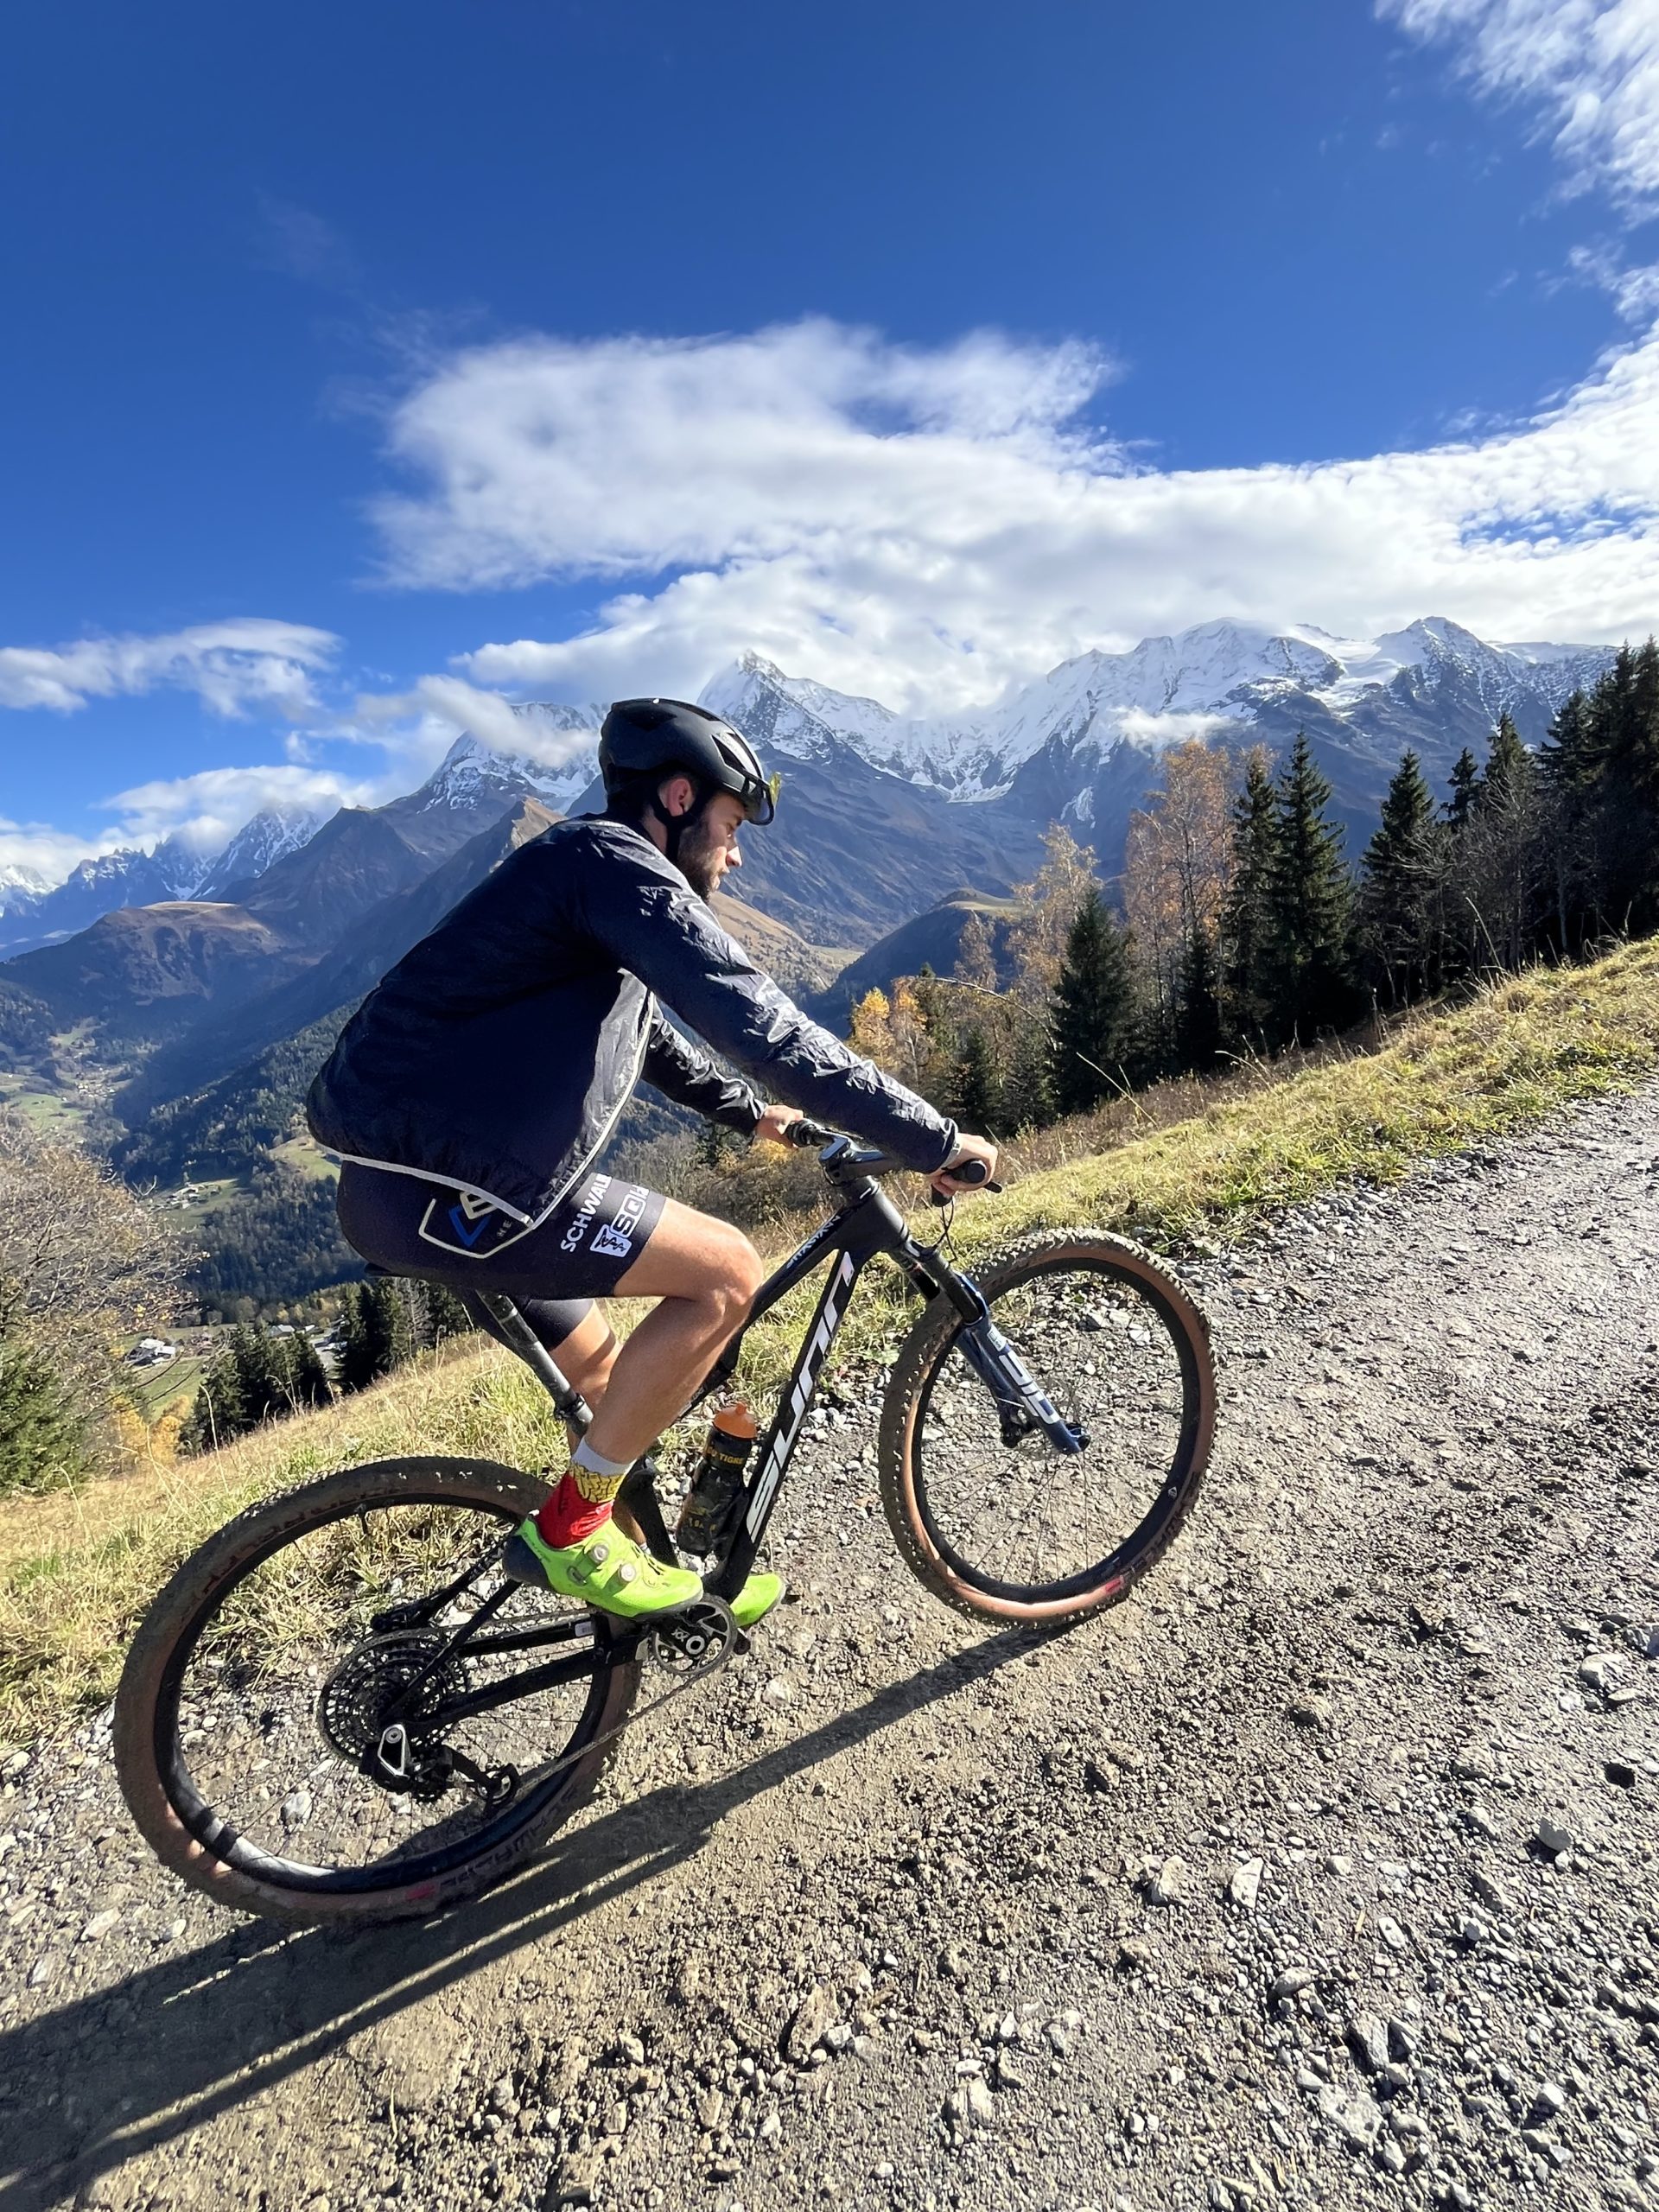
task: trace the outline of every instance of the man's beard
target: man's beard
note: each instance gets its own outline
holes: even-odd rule
[[[675,862],[695,891],[707,901],[712,898],[721,874],[717,865],[724,842],[704,817],[699,818],[688,827],[681,836]]]

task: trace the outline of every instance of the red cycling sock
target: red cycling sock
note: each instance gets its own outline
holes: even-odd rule
[[[537,1514],[537,1529],[543,1541],[556,1548],[563,1548],[593,1534],[611,1516],[613,1494],[597,1500],[584,1496],[572,1473],[567,1471]]]
[[[594,1452],[584,1438],[576,1445],[569,1469],[537,1516],[537,1526],[543,1541],[558,1549],[579,1541],[594,1533],[611,1515],[613,1504],[627,1471],[627,1464],[613,1461]]]

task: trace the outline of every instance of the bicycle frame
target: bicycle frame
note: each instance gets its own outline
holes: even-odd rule
[[[776,1505],[810,1403],[860,1275],[877,1256],[893,1259],[918,1297],[946,1296],[963,1318],[963,1351],[995,1398],[1007,1435],[1043,1428],[1052,1447],[1070,1455],[1083,1448],[1083,1435],[1065,1423],[994,1323],[975,1283],[946,1262],[938,1249],[919,1247],[875,1176],[895,1163],[839,1136],[821,1149],[820,1162],[844,1202],[761,1286],[744,1327],[729,1342],[690,1402],[694,1408],[733,1377],[748,1327],[828,1261],[832,1262],[812,1319],[772,1421],[757,1445],[722,1535],[722,1548],[703,1584],[711,1593],[729,1601],[747,1581]],[[508,1297],[485,1293],[484,1300],[515,1348],[537,1373],[567,1421],[585,1428],[589,1412]],[[642,1459],[624,1483],[619,1501],[636,1517],[652,1551],[668,1565],[679,1562],[654,1492],[649,1461]]]

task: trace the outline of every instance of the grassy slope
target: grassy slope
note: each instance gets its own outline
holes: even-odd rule
[[[1242,1234],[1263,1209],[1295,1201],[1349,1174],[1392,1180],[1421,1156],[1442,1154],[1535,1120],[1560,1103],[1630,1087],[1659,1066],[1659,942],[1628,947],[1590,969],[1537,972],[1497,986],[1459,1009],[1406,1023],[1381,1050],[1327,1062],[1242,1093],[1236,1085],[1192,1116],[1096,1153],[1067,1159],[1065,1130],[1040,1141],[1046,1160],[1004,1197],[962,1209],[957,1244],[969,1257],[1029,1228],[1088,1222],[1173,1246],[1198,1232],[1217,1239]],[[233,1511],[259,1495],[343,1462],[407,1451],[465,1452],[535,1467],[554,1457],[559,1443],[536,1385],[501,1352],[468,1344],[355,1398],[176,1470],[160,1468],[83,1492],[15,1501],[0,1510],[0,1737],[23,1738],[110,1695],[131,1623],[175,1562]],[[804,1295],[784,1311],[755,1332],[749,1363],[760,1386],[782,1374]],[[868,1294],[854,1310],[860,1343],[878,1349],[899,1322],[895,1309]]]

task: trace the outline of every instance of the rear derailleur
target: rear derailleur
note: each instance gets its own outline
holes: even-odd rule
[[[451,1745],[414,1739],[403,1722],[394,1722],[384,1729],[360,1764],[366,1777],[391,1794],[410,1796],[422,1802],[435,1802],[460,1780],[475,1792],[487,1811],[494,1812],[509,1803],[520,1786],[518,1770],[509,1764],[487,1770]]]

